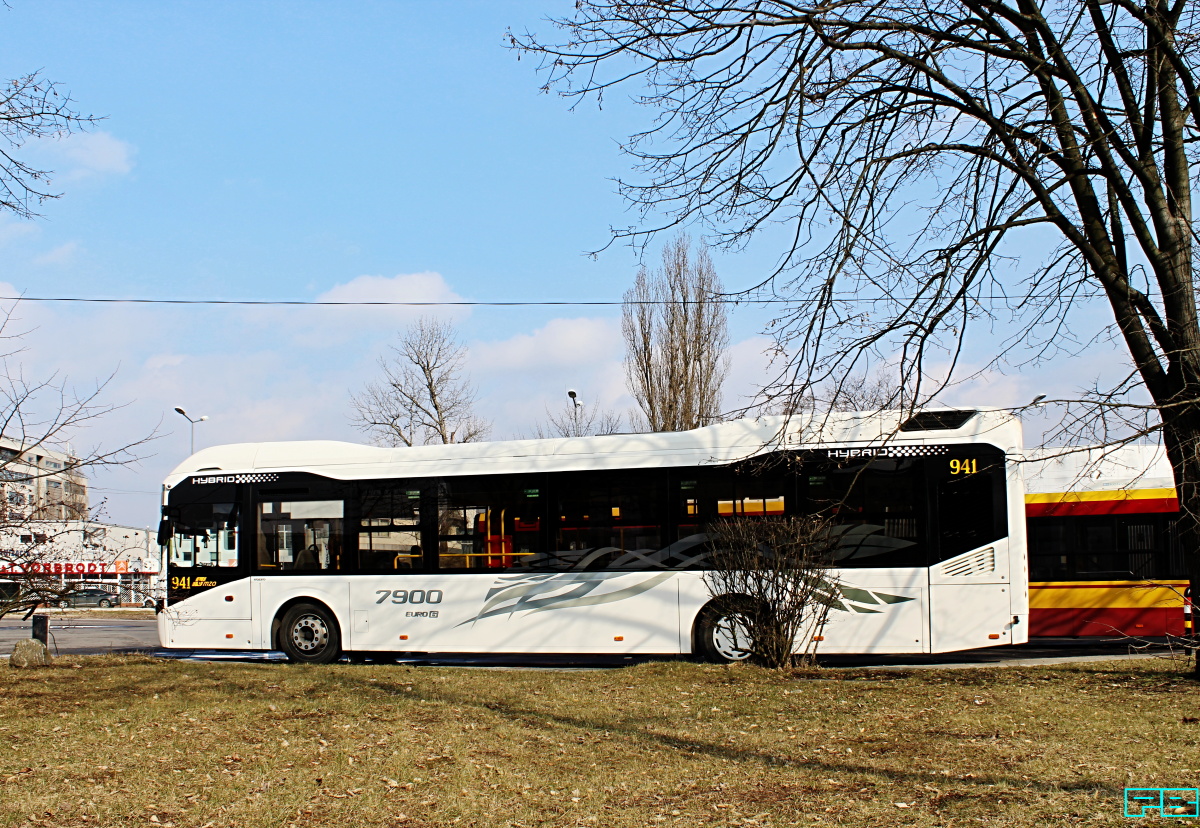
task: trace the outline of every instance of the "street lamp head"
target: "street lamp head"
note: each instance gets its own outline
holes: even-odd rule
[[[209,419],[209,415],[202,415],[198,420],[202,422],[205,421]]]
[[[568,390],[567,393],[568,397],[573,400],[577,398],[577,394],[575,390]]]
[[[186,417],[188,416],[185,410],[180,407],[175,407],[174,410],[181,415]]]

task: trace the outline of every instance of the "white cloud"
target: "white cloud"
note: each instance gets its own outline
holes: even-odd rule
[[[619,360],[623,347],[619,320],[611,318],[560,318],[552,320],[531,334],[518,334],[504,341],[483,343],[471,361],[482,370],[540,370],[553,369],[568,374],[573,367],[586,365],[615,357]]]
[[[47,252],[37,256],[33,260],[34,264],[45,266],[59,266],[73,263],[81,249],[80,245],[74,241],[70,241],[58,246]]]
[[[582,403],[624,413],[633,403],[624,390],[623,351],[619,320],[614,318],[555,318],[531,333],[521,333],[504,340],[470,343],[468,367],[480,390],[479,412],[494,423],[493,439],[533,435],[536,425],[546,419],[547,410],[556,412],[568,405],[567,389],[576,390]]]
[[[38,234],[38,227],[33,221],[12,219],[5,217],[0,217],[0,247],[12,241]]]
[[[463,301],[462,297],[454,292],[439,273],[427,271],[389,277],[374,275],[361,275],[348,282],[336,285],[318,296],[316,301],[343,302],[395,301],[416,302],[452,302]]]
[[[62,180],[77,180],[98,175],[126,175],[133,169],[133,159],[137,149],[131,144],[121,140],[106,131],[85,133],[77,133],[56,139],[47,139],[53,143],[43,143],[46,154],[52,158],[57,156],[58,178]]]
[[[174,369],[183,364],[186,358],[183,354],[169,353],[167,354],[157,354],[150,357],[144,361],[143,366],[146,370],[152,372],[167,369]]]
[[[276,339],[281,335],[297,348],[324,349],[356,340],[374,352],[382,351],[384,340],[424,316],[432,316],[458,323],[470,315],[470,307],[436,305],[351,305],[343,307],[252,307],[241,310],[241,325],[248,331],[272,332]],[[392,276],[362,275],[321,293],[313,300],[321,302],[415,302],[435,303],[464,301],[437,272],[422,272]]]

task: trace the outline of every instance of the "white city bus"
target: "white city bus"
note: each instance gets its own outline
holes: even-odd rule
[[[710,556],[705,525],[721,517],[804,514],[837,503],[836,586],[820,649],[826,653],[928,653],[1025,642],[1028,606],[1022,482],[1011,457],[1021,449],[1021,425],[1002,411],[924,411],[900,424],[897,415],[840,415],[817,426],[778,418],[732,421],[690,431],[388,449],[335,442],[279,442],[213,447],[191,456],[166,479],[160,542],[168,546],[168,596],[157,623],[164,648],[281,650],[293,661],[324,662],[376,653],[691,654],[719,661],[745,657],[731,636],[737,598],[712,594],[703,576]]]

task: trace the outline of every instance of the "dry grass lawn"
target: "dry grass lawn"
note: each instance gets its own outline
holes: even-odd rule
[[[1069,667],[896,672],[824,670],[786,676],[754,668],[665,663],[584,672],[508,671],[374,665],[307,667],[265,664],[183,663],[139,658],[61,659],[54,668],[22,671],[1,667],[0,826],[353,826],[956,825],[1138,825],[1121,815],[1124,786],[1200,786],[1200,722],[1200,687],[1182,677],[1179,663],[1146,660]]]

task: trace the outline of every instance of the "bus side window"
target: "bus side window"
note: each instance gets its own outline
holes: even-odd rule
[[[265,502],[258,505],[258,568],[265,572],[313,572],[343,569],[343,501],[320,501]]]
[[[542,530],[544,515],[543,477],[536,475],[517,477],[475,477],[449,478],[440,482],[438,496],[438,568],[444,570],[483,571],[550,568],[550,564],[543,549]]]
[[[567,473],[558,478],[555,547],[552,558],[556,568],[584,570],[658,570],[676,568],[673,544],[665,543],[664,520],[667,515],[667,473],[665,469],[635,469],[609,472]]]
[[[363,488],[360,492],[360,517],[358,530],[359,570],[366,572],[409,571],[422,568],[420,509],[421,490],[418,486],[401,484]]]

